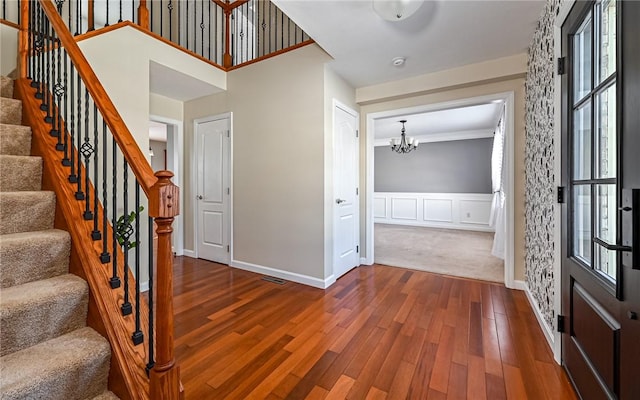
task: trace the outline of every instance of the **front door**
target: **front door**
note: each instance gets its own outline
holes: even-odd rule
[[[230,260],[229,207],[229,198],[230,194],[229,161],[230,123],[228,118],[201,121],[195,122],[197,178],[197,193],[196,197],[197,209],[197,257],[221,263],[228,264]]]
[[[566,317],[562,345],[563,364],[583,399],[640,399],[640,320],[640,266],[637,243],[639,234],[640,197],[636,189],[640,188],[640,27],[640,2],[632,1],[599,0],[586,2],[577,1],[562,28],[562,50],[567,73],[562,77],[562,177],[566,200],[562,208],[562,313]]]
[[[335,198],[334,207],[334,277],[338,278],[359,264],[359,230],[358,153],[357,113],[342,106],[336,105],[334,109],[334,194]]]

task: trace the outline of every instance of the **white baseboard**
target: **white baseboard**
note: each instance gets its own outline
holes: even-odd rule
[[[195,252],[196,251],[185,249],[183,251],[183,255],[187,257],[193,258],[197,258]]]
[[[368,258],[362,257],[360,259],[360,265],[372,265],[374,264],[373,260],[369,260]]]
[[[334,275],[331,275],[325,279],[322,279],[296,273],[273,268],[240,261],[236,260],[232,260],[229,266],[264,275],[271,276],[322,289],[325,289],[332,285],[336,280]]]
[[[514,280],[512,289],[518,290],[525,291],[527,290],[527,286],[525,282],[520,280]]]
[[[143,281],[145,282],[140,282],[140,290],[141,292],[145,292],[149,291],[149,281]]]
[[[552,352],[555,356],[555,337],[552,328],[548,325],[546,321],[542,315],[541,311],[530,290],[526,283],[524,290],[527,298],[533,310],[537,320],[549,345]]]

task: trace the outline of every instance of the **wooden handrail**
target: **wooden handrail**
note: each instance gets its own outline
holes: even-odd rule
[[[20,5],[20,12],[21,16],[20,23],[20,28],[18,38],[19,41],[18,45],[19,53],[19,78],[27,78],[28,49],[29,45],[28,44],[29,15],[29,4],[27,0],[21,0]]]
[[[71,33],[58,13],[56,8],[51,0],[38,0],[73,64],[103,117],[115,139],[147,197],[151,198],[151,189],[158,181],[149,163],[114,105],[77,44]],[[162,217],[155,210],[150,209],[150,216],[155,217]]]

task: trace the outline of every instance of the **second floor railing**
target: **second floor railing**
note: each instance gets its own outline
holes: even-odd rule
[[[269,0],[237,0],[233,2],[218,0],[55,0],[56,7],[65,24],[74,37],[82,35],[125,22],[129,22],[193,53],[204,59],[225,69],[235,67],[311,42],[309,36],[285,14]],[[3,12],[10,19],[15,14],[12,10],[18,1],[12,0],[2,0]]]

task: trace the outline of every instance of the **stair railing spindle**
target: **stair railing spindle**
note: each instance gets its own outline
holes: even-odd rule
[[[63,142],[64,152],[62,161],[62,165],[66,166],[70,166],[71,162],[69,159],[69,136],[68,123],[69,119],[68,94],[68,56],[66,51],[63,51],[64,66],[64,70],[63,74],[64,78],[63,97],[63,112],[64,116],[63,123],[61,130],[61,134],[63,138]]]
[[[129,220],[128,199],[128,164],[125,158],[123,165],[123,207],[124,211],[123,216],[118,219],[116,229],[118,232],[118,240],[123,250],[124,258],[123,262],[124,270],[123,276],[124,284],[123,293],[124,291],[124,301],[121,307],[121,310],[123,317],[132,313],[132,307],[129,298],[129,261],[130,239],[132,232],[131,221]]]
[[[94,123],[93,130],[93,150],[92,154],[94,159],[93,162],[94,175],[93,184],[93,222],[92,239],[96,241],[101,239],[101,233],[99,229],[98,216],[99,205],[98,196],[99,174],[98,170],[99,154],[98,127],[98,121],[99,117],[96,103],[93,103],[93,119]]]
[[[74,197],[78,200],[84,200],[84,194],[82,190],[82,172],[81,165],[82,163],[80,151],[82,144],[82,90],[81,88],[82,84],[80,75],[76,73],[76,82],[77,107],[76,130],[76,149],[78,152],[76,159],[77,163],[76,168],[76,178],[77,189]]]
[[[103,264],[109,263],[111,258],[108,250],[107,235],[107,227],[108,203],[107,180],[107,127],[106,122],[103,118],[102,131],[102,172],[103,176],[102,183],[102,204],[103,208],[102,215],[102,252],[100,256],[100,259]]]
[[[112,251],[113,258],[112,265],[112,276],[110,280],[110,285],[112,289],[120,288],[121,283],[118,275],[117,264],[118,247],[117,226],[117,153],[118,149],[115,137],[112,138],[112,166],[113,170],[112,179],[112,202],[113,206],[112,217],[112,230],[113,234],[112,241],[113,246]]]
[[[141,330],[140,309],[140,300],[141,302],[140,294],[141,290],[140,285],[141,278],[140,271],[141,267],[140,252],[140,214],[139,212],[141,208],[140,203],[140,186],[136,178],[135,187],[135,241],[137,245],[135,247],[135,275],[136,279],[135,286],[135,330],[132,335],[132,340],[135,346],[142,343],[144,339],[144,336]],[[153,247],[153,241],[151,236],[149,239],[151,249]]]

